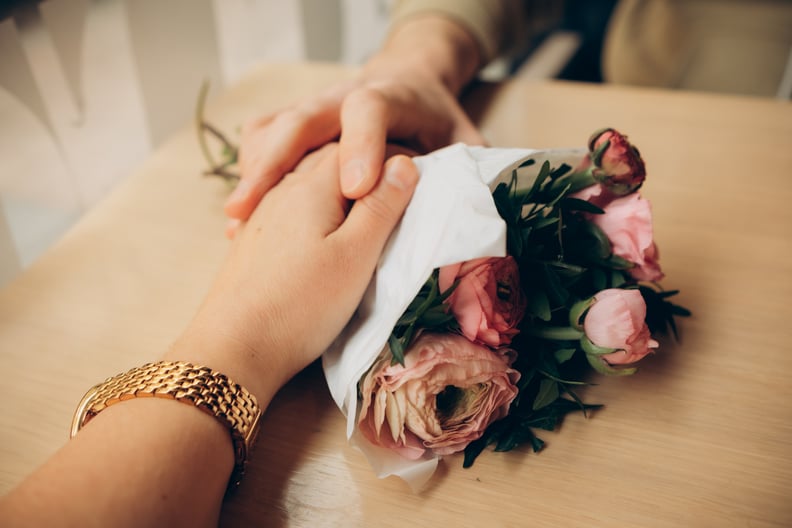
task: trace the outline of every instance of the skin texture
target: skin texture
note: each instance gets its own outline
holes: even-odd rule
[[[441,16],[425,15],[410,20],[395,28],[383,47],[364,67],[356,80],[338,85],[281,111],[252,120],[243,129],[239,158],[242,180],[227,202],[224,210],[230,219],[228,234],[233,236],[238,221],[246,220],[262,196],[309,151],[337,138],[339,142],[340,185],[344,196],[351,199],[361,198],[373,189],[380,177],[386,150],[386,142],[396,142],[422,154],[458,141],[470,144],[484,144],[484,140],[461,108],[457,99],[461,90],[472,78],[480,66],[481,59],[477,42],[461,26]]]
[[[405,155],[389,158],[374,189],[353,205],[340,193],[337,145],[331,144],[311,154],[267,193],[246,221],[240,224],[225,263],[193,321],[162,358],[203,364],[223,373],[252,392],[264,410],[277,390],[294,374],[316,359],[339,333],[359,303],[387,239],[409,201],[418,178],[414,165]],[[103,411],[42,466],[0,501],[0,526],[216,526],[234,460],[230,432],[215,419],[191,406],[163,399],[148,398],[125,401]],[[333,299],[333,310],[326,310],[326,299]]]

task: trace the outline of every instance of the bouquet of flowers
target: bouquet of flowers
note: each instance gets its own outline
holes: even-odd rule
[[[534,431],[555,429],[566,413],[599,408],[580,399],[575,388],[586,383],[587,371],[620,376],[636,373],[635,363],[659,347],[652,334],[670,330],[676,335],[674,318],[690,312],[668,300],[677,291],[664,291],[658,284],[663,277],[653,236],[650,203],[638,193],[647,173],[638,151],[621,133],[606,128],[591,136],[587,150],[532,151],[453,146],[416,160],[422,175],[417,192],[387,250],[366,298],[349,327],[324,358],[327,380],[338,404],[348,415],[348,433],[382,477],[396,473],[418,488],[433,471],[439,457],[464,451],[463,466],[469,467],[488,445],[505,452],[525,443],[538,452],[544,444]],[[472,192],[466,199],[452,198],[448,207],[437,201],[459,189],[475,187],[476,179],[487,195]],[[438,234],[421,244],[414,241],[428,231]],[[472,172],[471,182],[459,177]]]
[[[607,127],[592,134],[587,149],[526,150],[471,147],[459,144],[414,159],[422,175],[411,203],[385,249],[375,275],[353,319],[322,359],[332,397],[347,417],[347,436],[364,452],[379,476],[399,475],[416,490],[432,475],[441,456],[464,452],[463,466],[470,467],[487,446],[506,452],[526,443],[536,452],[545,446],[535,430],[554,430],[567,413],[600,408],[581,399],[575,389],[585,383],[591,369],[599,374],[622,376],[636,373],[635,363],[659,347],[652,335],[670,330],[676,337],[675,316],[687,316],[690,312],[668,300],[678,291],[664,291],[658,283],[663,277],[653,233],[650,203],[638,192],[647,174],[639,152],[620,132]],[[202,118],[200,102],[197,120],[202,149],[211,167],[207,172],[234,182],[239,177],[228,169],[236,163],[236,147]],[[213,161],[203,136],[207,132],[225,146],[220,164]]]

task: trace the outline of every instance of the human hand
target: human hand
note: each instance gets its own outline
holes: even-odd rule
[[[367,63],[357,80],[340,84],[317,96],[312,97],[283,110],[252,121],[243,128],[239,157],[242,180],[226,203],[225,212],[233,222],[247,219],[263,195],[309,151],[339,137],[339,161],[341,169],[341,190],[348,199],[361,198],[374,187],[380,175],[387,141],[400,143],[422,154],[458,141],[470,144],[485,144],[484,140],[458,103],[457,94],[474,74],[480,61],[476,44],[464,30],[449,20],[436,17],[425,17],[404,25],[391,36],[384,49]]]
[[[247,222],[239,225],[229,256],[198,314],[176,348],[189,351],[195,361],[217,365],[212,359],[197,356],[231,350],[237,364],[223,369],[256,394],[256,384],[263,380],[272,381],[261,393],[269,394],[324,351],[352,316],[370,280],[385,243],[410,199],[418,178],[417,170],[408,157],[401,155],[389,159],[383,168],[383,176],[372,191],[352,205],[341,193],[339,185],[339,146],[331,144],[311,154],[266,194]]]
[[[348,198],[355,199],[364,196],[377,183],[384,158],[386,141],[398,141],[420,153],[425,153],[457,141],[473,144],[482,144],[483,140],[454,97],[441,83],[425,78],[404,79],[381,77],[340,85],[313,99],[309,99],[282,111],[250,122],[243,130],[239,156],[242,179],[226,203],[225,212],[232,219],[245,220],[261,198],[306,152],[340,136],[339,155],[342,193]]]

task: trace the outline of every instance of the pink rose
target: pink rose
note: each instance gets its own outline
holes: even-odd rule
[[[471,260],[463,263],[442,267],[439,273],[439,290],[444,293],[458,278],[459,282],[456,288],[446,301],[460,326],[462,334],[470,340],[496,348],[510,344],[514,336],[519,332],[516,327],[522,319],[526,306],[526,300],[520,285],[518,265],[512,256],[501,258],[483,258]]]
[[[653,340],[645,320],[646,312],[646,304],[639,290],[607,289],[595,294],[595,301],[589,309],[583,323],[584,332],[590,341],[600,347],[618,349],[618,351],[600,356],[604,360],[611,365],[621,365],[633,363],[641,359],[653,349],[658,347],[657,341]]]
[[[405,353],[405,365],[391,364],[390,353],[382,354],[361,381],[362,404],[358,424],[363,435],[374,444],[389,448],[410,459],[418,459],[428,451],[438,455],[450,454],[462,450],[472,441],[480,437],[491,423],[506,416],[512,401],[518,393],[516,383],[519,379],[519,372],[509,367],[514,359],[513,351],[494,351],[471,342],[458,334],[441,334],[423,333]]]
[[[616,195],[622,195],[629,194],[640,188],[646,177],[645,165],[637,149],[628,141],[626,136],[611,128],[607,128],[599,131],[592,135],[589,141],[589,147],[590,153],[588,157],[593,163],[595,167],[592,172],[593,177],[602,184],[612,193]]]
[[[659,256],[657,247],[653,240],[653,229],[650,202],[642,198],[637,192],[627,196],[615,198],[603,206],[604,214],[595,214],[587,215],[588,219],[603,231],[611,242],[613,254],[635,265],[627,271],[637,280],[658,281],[664,277],[658,262]]]

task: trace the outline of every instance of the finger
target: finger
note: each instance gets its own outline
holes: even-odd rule
[[[264,121],[264,125],[249,132],[242,142],[240,150],[240,165],[242,172],[242,179],[225,203],[225,212],[228,217],[244,220],[248,218],[265,193],[287,173],[291,171],[308,151],[337,137],[340,131],[340,123],[338,117],[341,99],[338,95],[334,94],[283,112],[269,120]]]
[[[331,153],[337,151],[337,143],[328,142],[321,147],[306,154],[298,163],[292,172],[310,172],[315,170]],[[335,153],[331,154],[335,156]],[[337,164],[337,158],[335,158]]]
[[[330,122],[321,123],[321,117],[290,115],[289,117],[277,119],[271,124],[267,134],[259,136],[247,144],[246,148],[254,150],[248,161],[244,166],[242,179],[237,187],[227,200],[225,210],[228,217],[246,220],[265,193],[281,179],[283,175],[291,171],[307,151],[316,146],[332,139],[338,134],[338,124]]]
[[[227,221],[225,229],[225,235],[227,239],[232,240],[234,239],[235,235],[241,224],[241,220],[233,218]]]
[[[457,118],[457,122],[452,133],[452,143],[461,142],[470,145],[476,145],[487,146],[488,142],[467,116],[463,114]]]
[[[356,201],[349,213],[346,220],[336,232],[336,234],[347,251],[352,247],[355,257],[354,262],[363,267],[363,271],[371,273],[388,238],[401,217],[412,196],[418,181],[417,169],[411,159],[401,154],[392,158],[385,164],[383,177],[379,181],[376,187],[364,197]]]
[[[361,88],[350,93],[341,105],[341,135],[339,143],[339,160],[341,171],[340,181],[342,194],[349,199],[357,199],[367,194],[377,183],[384,160],[386,139],[389,125],[388,102],[382,92],[369,88]]]

